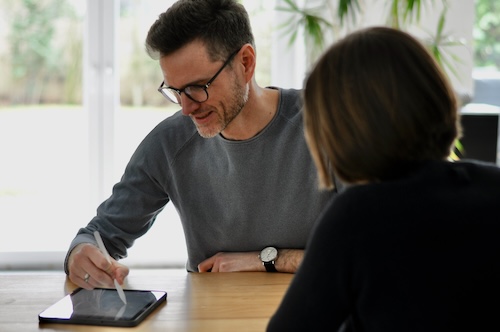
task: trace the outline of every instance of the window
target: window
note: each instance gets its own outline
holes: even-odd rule
[[[498,1],[484,0],[475,0],[476,14],[474,28],[474,63],[476,68],[487,68],[493,71],[500,71],[500,4]]]
[[[150,26],[161,12],[165,11],[174,1],[136,0],[109,1],[91,0],[40,0],[36,1],[2,1],[0,7],[0,67],[5,76],[0,81],[0,210],[0,219],[6,227],[0,236],[0,269],[29,268],[50,268],[61,269],[65,253],[78,228],[86,225],[94,215],[98,204],[111,194],[112,185],[118,181],[131,155],[144,136],[160,121],[177,111],[176,106],[167,103],[156,90],[162,78],[158,63],[148,57],[144,50],[144,39]],[[137,241],[124,263],[133,266],[183,266],[186,259],[184,239],[180,222],[172,204],[168,204],[153,226],[153,230]],[[259,59],[256,76],[261,85],[271,85],[271,43],[274,1],[260,1],[244,0],[244,4],[250,13],[255,33]]]
[[[64,255],[78,228],[85,225],[94,216],[97,205],[110,195],[112,186],[119,179],[128,160],[141,139],[161,120],[176,111],[175,106],[169,105],[155,90],[162,78],[157,62],[150,59],[143,50],[143,42],[149,27],[159,14],[168,8],[174,1],[138,0],[41,0],[35,1],[21,0],[0,2],[0,145],[0,220],[5,225],[0,237],[0,268],[61,268]],[[249,11],[256,39],[258,60],[256,76],[261,86],[301,87],[305,69],[304,46],[299,42],[295,49],[289,47],[288,39],[278,27],[283,13],[273,9],[283,0],[240,0]],[[129,253],[127,264],[134,266],[146,264],[152,265],[185,264],[185,247],[181,226],[173,206],[169,203],[155,223],[153,230],[137,241]],[[488,67],[499,73],[498,3],[490,0],[476,0],[477,16],[474,31],[476,66]],[[452,16],[460,18],[451,30],[469,20],[461,5],[456,5]]]
[[[500,107],[500,97],[499,93],[500,89],[500,4],[498,1],[482,0],[476,0],[475,5],[476,9],[476,13],[473,33],[474,39],[474,46],[473,50],[474,58],[474,66],[473,77],[474,81],[473,102],[476,103],[487,104]],[[500,142],[498,143],[499,155],[498,160],[500,164]]]
[[[0,236],[0,263],[8,265],[19,260],[20,256],[11,254],[29,251],[54,252],[68,246],[68,235],[76,233],[75,224],[89,217],[88,137],[86,112],[82,106],[82,56],[83,16],[85,12],[85,2],[77,1],[42,0],[38,1],[4,1],[0,3],[0,44],[0,64],[2,75],[0,86],[0,217],[4,228]]]

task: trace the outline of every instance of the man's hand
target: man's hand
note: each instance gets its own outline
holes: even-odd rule
[[[220,252],[205,260],[198,265],[199,272],[236,272],[251,271],[256,272],[260,271],[265,272],[266,270],[259,257],[260,252]],[[289,249],[278,249],[278,257],[275,263],[275,266],[278,272],[295,273],[302,260],[304,252],[303,250]]]
[[[265,271],[259,258],[258,257],[258,252],[220,252],[205,260],[198,265],[199,272],[230,272],[253,271]]]
[[[95,245],[88,243],[83,243],[76,246],[72,251],[68,259],[68,265],[69,277],[72,282],[81,287],[87,289],[92,289],[98,287],[114,288],[114,278],[119,284],[123,284],[125,278],[129,273],[129,268],[122,264],[111,258],[111,265],[102,252]]]

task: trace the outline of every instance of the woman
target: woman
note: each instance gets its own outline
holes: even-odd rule
[[[500,203],[500,169],[495,166],[471,161],[451,162],[448,157],[455,141],[461,134],[456,98],[446,77],[424,47],[407,33],[385,27],[374,27],[356,32],[335,44],[323,55],[307,78],[305,88],[305,135],[316,165],[322,187],[331,188],[333,173],[349,185],[345,191],[332,200],[319,219],[309,240],[304,259],[281,304],[269,323],[268,331],[317,331],[345,329],[357,331],[478,331],[495,329],[500,311]]]

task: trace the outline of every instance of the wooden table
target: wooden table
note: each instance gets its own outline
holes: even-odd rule
[[[77,287],[61,272],[0,272],[0,332],[57,331],[188,331],[213,331],[222,332],[265,331],[269,319],[276,309],[293,276],[293,274],[256,272],[230,273],[188,273],[183,270],[160,269],[162,270],[132,270],[123,288],[132,289],[164,290],[168,292],[167,303],[162,305],[137,327],[125,328],[56,324],[38,324],[38,314]]]

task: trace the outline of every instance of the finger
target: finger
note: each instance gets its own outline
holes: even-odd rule
[[[218,257],[214,256],[215,259],[213,261],[212,268],[211,266],[210,272],[220,272],[220,265],[221,257]]]
[[[94,285],[98,287],[101,287],[114,288],[114,283],[113,279],[110,275],[103,271],[99,269],[96,269],[95,271],[91,273],[91,277],[92,285]]]
[[[110,257],[111,264],[104,255],[99,255],[99,257],[93,257],[93,262],[96,267],[100,269],[96,273],[94,277],[97,283],[101,283],[107,287],[114,287],[114,280],[116,279],[121,286],[129,273],[129,268],[125,265],[121,264],[114,259]],[[99,251],[99,253],[103,253]]]
[[[129,272],[129,268],[126,266],[122,264],[116,263],[116,267],[117,266],[114,272],[114,277],[120,284],[121,285],[123,284],[126,277],[128,276]]]
[[[91,247],[93,245],[87,244],[81,244],[74,248],[68,260],[68,267],[69,277],[72,282],[81,287],[88,288],[88,282],[85,282],[86,276],[91,269],[93,269],[93,265],[90,261],[88,255],[89,251],[83,249],[87,246]]]
[[[198,271],[201,272],[210,272],[212,269],[214,260],[214,256],[208,258],[200,263],[198,266]]]
[[[81,287],[85,289],[90,290],[95,288],[99,286],[97,285],[96,285],[95,281],[90,274],[86,273],[82,279],[82,282]]]
[[[88,288],[89,286],[85,281],[85,276],[79,276],[76,274],[75,273],[71,273],[68,278],[72,281],[71,282],[80,287],[84,288]]]
[[[68,267],[70,280],[77,285],[83,288],[89,289],[92,287],[114,287],[114,278],[121,284],[123,284],[124,280],[129,273],[129,268],[122,264],[111,258],[111,264],[107,259],[105,255],[94,245],[86,243],[87,244],[81,244],[74,248],[68,260]],[[85,282],[85,277],[88,273],[92,278]]]
[[[212,260],[211,261],[211,267],[209,272],[220,272],[220,266],[221,260],[223,256],[223,255],[219,253],[215,255],[214,255]]]
[[[88,290],[89,285],[93,287],[112,287],[113,283],[112,278],[106,270],[110,269],[111,265],[106,258],[96,246],[92,245],[89,245],[81,248],[79,253],[75,254],[73,266],[74,265],[74,273],[85,282],[85,275],[88,274],[92,277],[82,286],[80,279],[78,284]]]
[[[91,289],[97,287],[112,287],[113,283],[110,277],[105,273],[101,270],[97,268],[89,262],[89,263],[82,265],[85,267],[79,272],[73,274],[71,279],[74,283],[83,288],[87,289]]]
[[[113,272],[114,271],[112,262],[108,260],[106,256],[96,247],[92,249],[92,253],[89,254],[89,257],[92,262],[97,268],[111,276]]]

